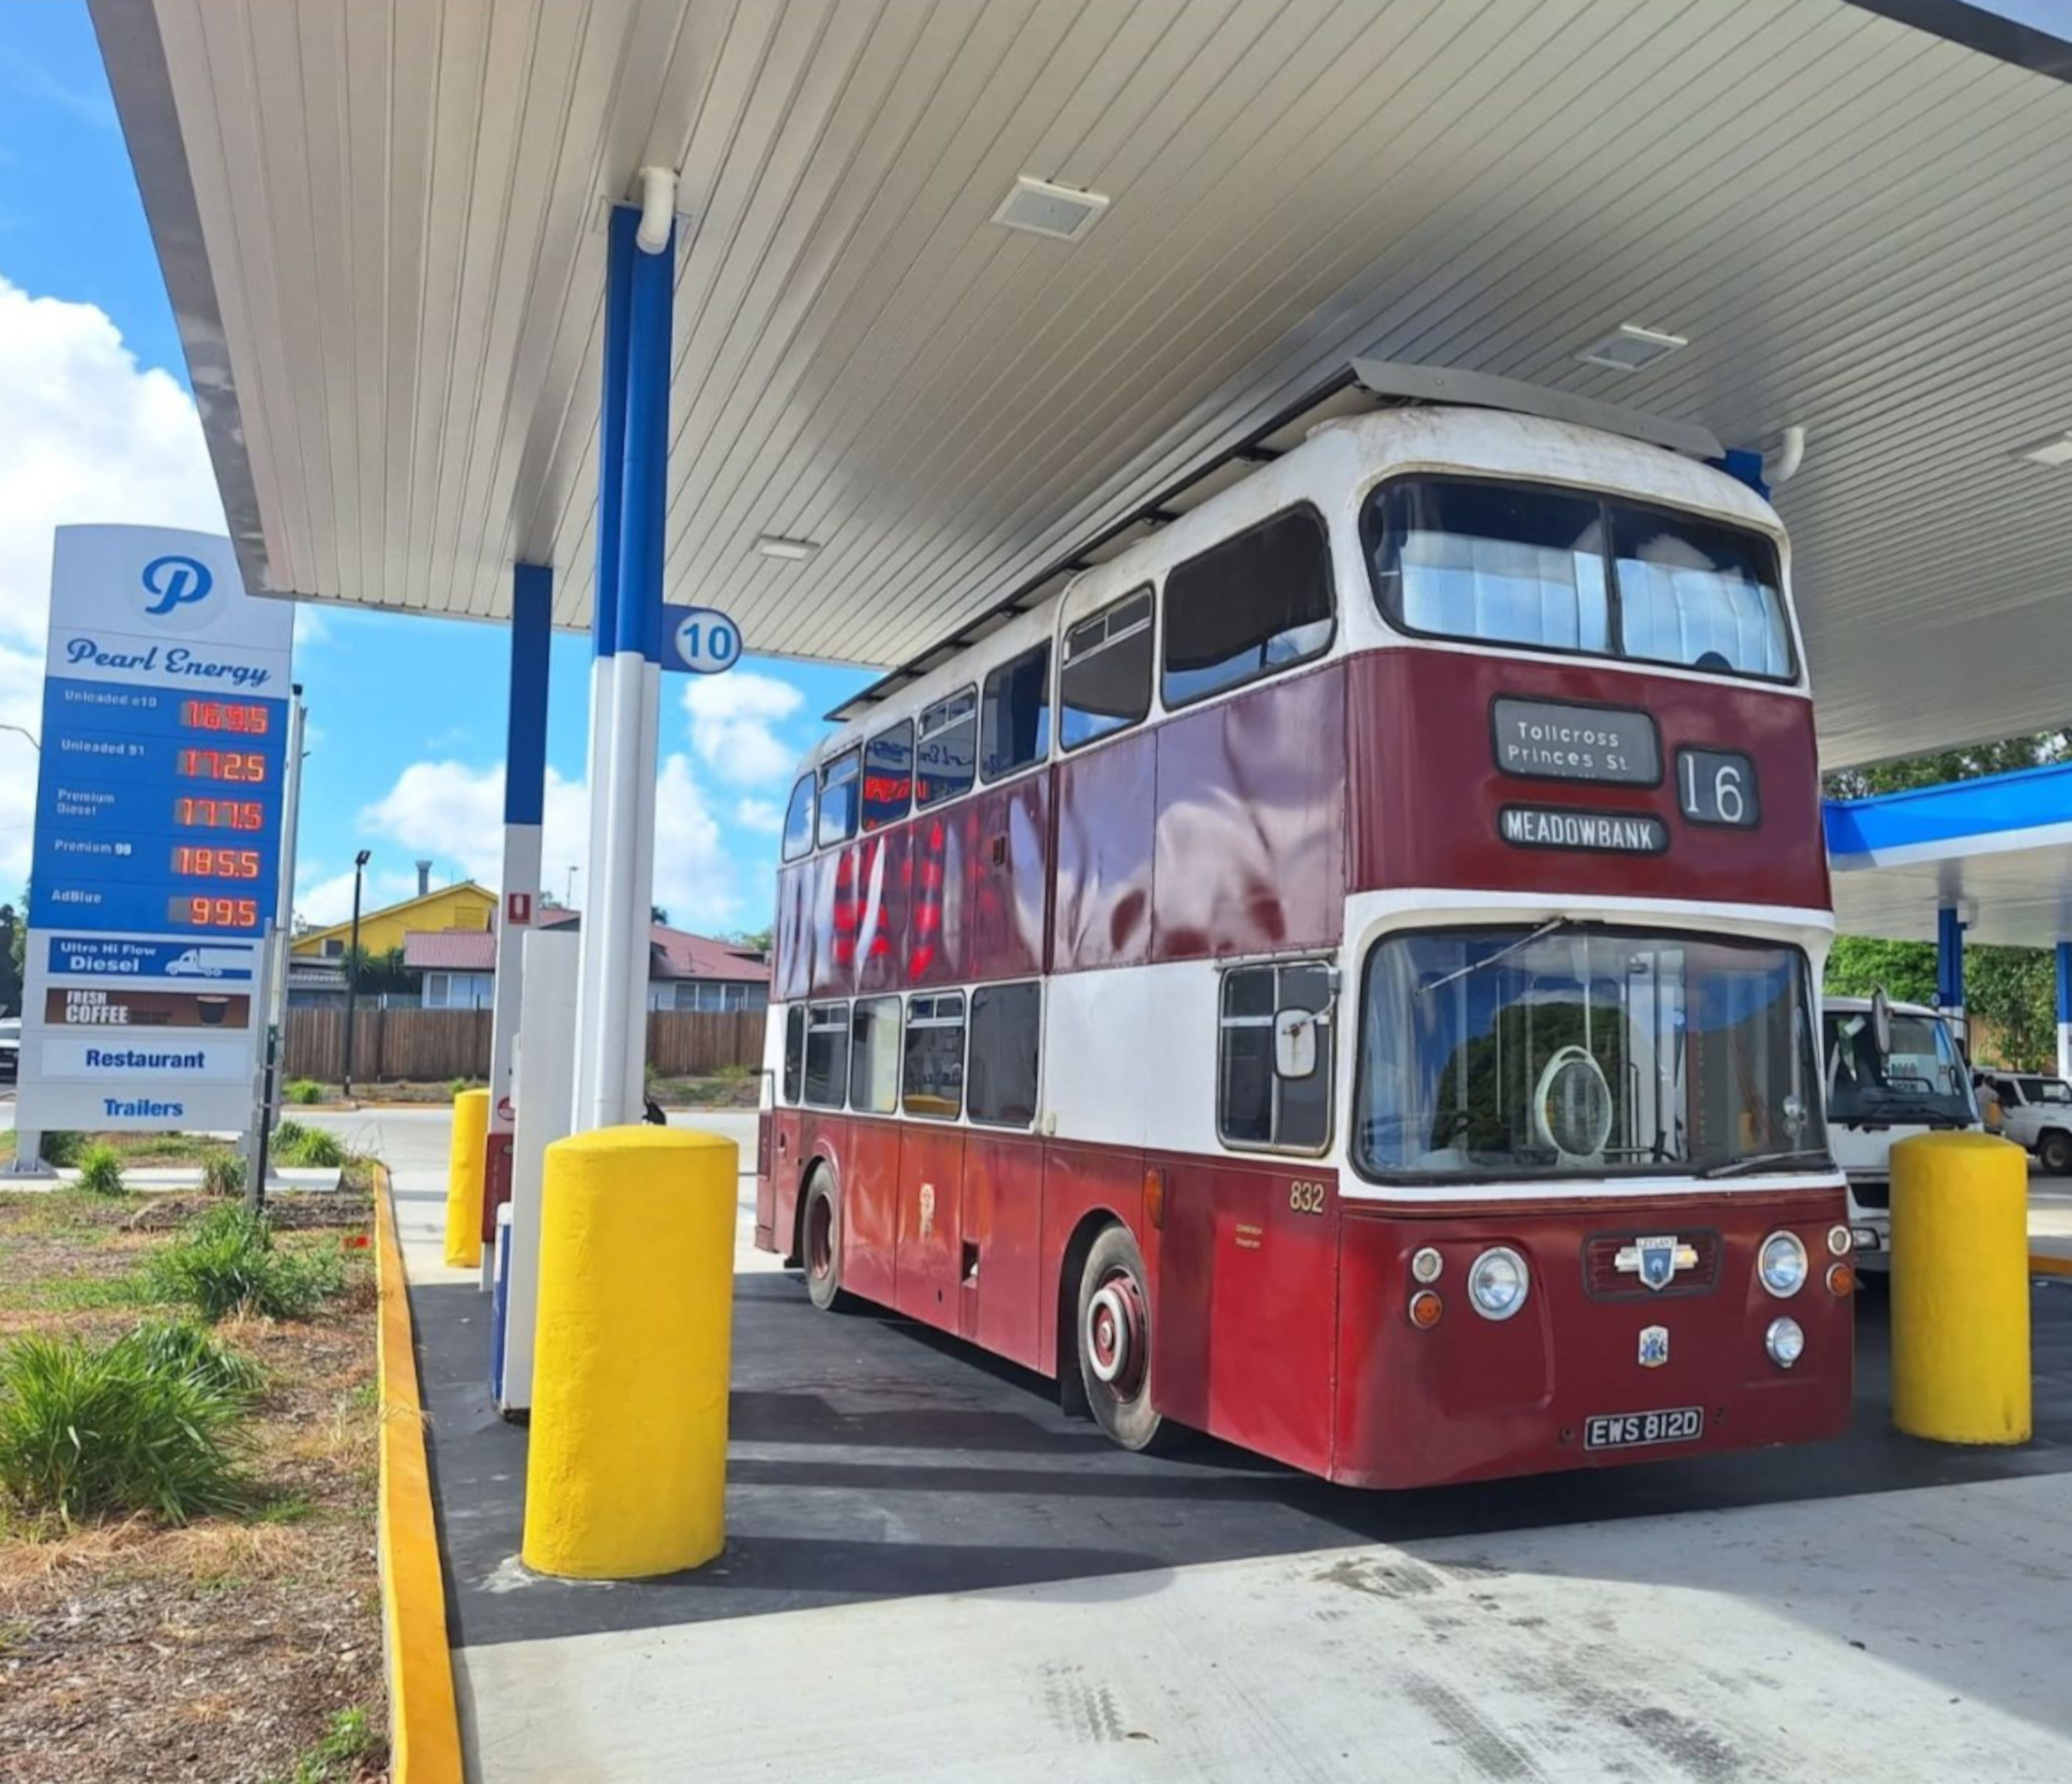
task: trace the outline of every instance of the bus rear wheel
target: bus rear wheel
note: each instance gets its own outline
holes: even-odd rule
[[[835,1311],[843,1300],[840,1285],[840,1230],[839,1206],[831,1181],[825,1171],[816,1171],[811,1182],[801,1222],[801,1259],[810,1300],[821,1311]]]
[[[1113,1224],[1098,1234],[1087,1256],[1077,1299],[1077,1351],[1083,1390],[1095,1419],[1111,1441],[1134,1452],[1169,1448],[1176,1432],[1154,1408],[1150,1389],[1153,1360],[1151,1323],[1145,1265],[1138,1246],[1125,1228]]]

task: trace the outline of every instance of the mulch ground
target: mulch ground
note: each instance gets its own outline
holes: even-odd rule
[[[278,1198],[274,1214],[285,1244],[345,1248],[350,1287],[308,1323],[229,1320],[217,1335],[261,1364],[268,1384],[250,1418],[254,1510],[169,1529],[145,1516],[69,1529],[12,1508],[0,1512],[0,1779],[26,1784],[176,1781],[259,1784],[296,1779],[298,1761],[324,1739],[339,1711],[361,1710],[375,1735],[368,1752],[312,1775],[330,1784],[357,1784],[385,1776],[385,1709],[375,1544],[377,1411],[372,1254],[352,1242],[367,1230],[365,1196]],[[151,1310],[127,1299],[125,1287],[147,1253],[206,1203],[201,1197],[94,1198],[48,1193],[0,1195],[0,1340],[29,1329],[114,1337]]]

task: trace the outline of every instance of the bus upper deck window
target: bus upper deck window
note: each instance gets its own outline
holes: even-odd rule
[[[782,841],[781,859],[787,862],[797,860],[811,852],[814,845],[815,796],[816,779],[811,773],[796,782],[787,807]]]
[[[1049,647],[1048,640],[994,669],[985,676],[981,710],[981,777],[990,783],[1044,759],[1048,754],[1050,724],[1048,677]]]
[[[867,832],[900,821],[908,816],[913,792],[914,727],[912,720],[904,720],[869,739],[864,747],[862,822]]]
[[[1624,651],[1628,656],[1680,665],[1780,678],[1793,674],[1792,653],[1784,611],[1775,551],[1762,536],[1654,510],[1615,506],[1612,523]]]
[[[818,841],[824,847],[844,842],[855,836],[858,822],[859,797],[860,751],[851,749],[828,762],[821,770]]]
[[[1062,744],[1067,751],[1142,721],[1150,711],[1152,662],[1152,590],[1146,585],[1071,626],[1064,634],[1059,691],[1059,728]]]
[[[977,695],[975,686],[969,686],[925,710],[920,716],[916,754],[916,803],[923,807],[950,799],[969,791],[974,782],[978,735]]]
[[[1600,506],[1596,500],[1515,485],[1414,478],[1385,486],[1369,503],[1367,531],[1377,591],[1386,617],[1408,630],[1451,637],[1600,653],[1610,649],[1610,610]]]
[[[1179,706],[1244,684],[1321,654],[1330,645],[1335,622],[1329,543],[1322,520],[1306,507],[1274,516],[1174,568],[1166,577],[1162,695],[1167,707]]]

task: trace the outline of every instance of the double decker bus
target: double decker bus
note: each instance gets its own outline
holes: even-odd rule
[[[1057,1379],[1063,1401],[1131,1449],[1199,1429],[1343,1484],[1413,1486],[1822,1437],[1845,1425],[1852,1393],[1853,1282],[1843,1187],[1823,1131],[1815,989],[1832,928],[1810,702],[1779,516],[1701,435],[1486,380],[1464,402],[1402,401],[1427,375],[1358,361],[1358,377],[1267,431],[855,704],[802,767],[785,819],[755,1239],[800,1264],[813,1303],[876,1302]]]

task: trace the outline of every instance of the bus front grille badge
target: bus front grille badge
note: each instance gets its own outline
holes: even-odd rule
[[[1695,1268],[1699,1260],[1695,1246],[1682,1242],[1674,1235],[1639,1235],[1632,1244],[1620,1248],[1615,1257],[1614,1268],[1621,1273],[1637,1274],[1643,1287],[1658,1292],[1669,1286],[1680,1269]]]

